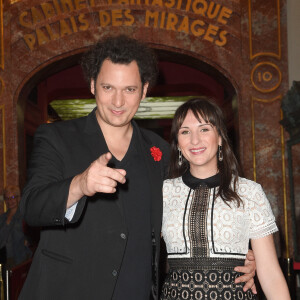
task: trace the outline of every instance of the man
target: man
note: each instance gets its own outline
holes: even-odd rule
[[[154,133],[139,128],[132,119],[149,86],[153,83],[157,72],[155,59],[152,52],[149,48],[133,39],[123,36],[101,40],[83,57],[82,66],[96,100],[97,108],[85,118],[42,126],[36,131],[34,148],[28,172],[28,182],[24,190],[21,207],[28,225],[44,226],[37,251],[20,299],[131,299],[149,299],[151,293],[154,298],[158,297],[158,279],[157,272],[162,209],[162,183],[165,176],[169,158],[168,144]]]

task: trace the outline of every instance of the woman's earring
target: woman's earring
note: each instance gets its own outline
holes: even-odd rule
[[[178,161],[178,165],[181,166],[183,161],[182,160],[182,153],[180,148],[178,148],[179,156]]]
[[[218,159],[220,162],[223,161],[223,154],[222,147],[220,144],[218,147]]]

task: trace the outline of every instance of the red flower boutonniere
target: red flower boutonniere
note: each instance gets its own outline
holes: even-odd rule
[[[160,149],[154,146],[150,148],[151,153],[152,157],[153,155],[154,161],[160,161],[162,156],[162,153]]]

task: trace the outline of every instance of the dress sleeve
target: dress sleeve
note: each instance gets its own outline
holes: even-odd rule
[[[257,239],[262,238],[268,235],[272,234],[278,230],[275,220],[275,217],[273,213],[269,202],[261,186],[261,185],[255,183],[255,185],[253,188],[253,192],[250,199],[248,203],[249,207],[248,206],[250,217],[250,230],[249,239]]]

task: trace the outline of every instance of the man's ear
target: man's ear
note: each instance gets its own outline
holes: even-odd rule
[[[91,79],[90,88],[91,93],[94,95],[95,95],[95,83],[94,79]]]
[[[141,100],[143,100],[146,96],[149,85],[149,82],[146,82],[143,86],[143,88]]]

